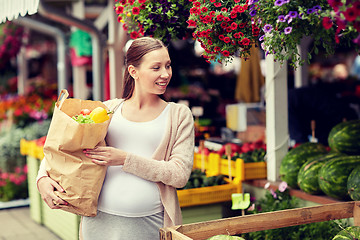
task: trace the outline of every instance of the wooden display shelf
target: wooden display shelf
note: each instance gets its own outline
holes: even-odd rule
[[[280,228],[292,226],[339,219],[354,218],[354,225],[360,226],[360,201],[353,201],[349,202],[345,202],[329,204],[319,206],[291,209],[243,216],[188,224],[165,228],[160,228],[160,240],[199,240],[206,239],[212,236],[221,234],[230,235],[237,235],[245,233]]]

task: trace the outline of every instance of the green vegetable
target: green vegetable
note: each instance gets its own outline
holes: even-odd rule
[[[326,162],[336,157],[341,156],[339,153],[331,153],[327,154],[321,155],[313,159],[311,159],[304,164],[303,164],[298,173],[298,184],[300,188],[300,189],[309,194],[318,194],[322,193],[322,191],[319,185],[318,180],[318,173],[320,169],[325,163]]]
[[[360,166],[359,166],[355,168],[350,174],[347,181],[347,187],[348,193],[351,199],[355,201],[359,201],[360,199]]]
[[[319,180],[319,185],[322,191],[327,195],[334,198],[342,200],[348,199],[349,195],[347,189],[347,184],[348,178],[351,172],[358,166],[360,166],[360,156],[342,156],[332,159],[324,164],[319,171],[318,182]]]
[[[327,153],[326,147],[319,143],[315,143],[307,142],[289,151],[282,160],[280,165],[280,169],[279,171],[281,180],[287,182],[288,186],[294,188],[298,188],[297,180],[299,171],[303,164],[312,158]]]
[[[328,138],[328,142],[331,149],[339,152],[351,155],[360,155],[360,120],[353,120],[351,121],[343,122],[333,127],[329,134]]]
[[[338,240],[342,239],[355,240],[360,238],[360,227],[358,226],[350,226],[340,231],[332,240]]]
[[[87,123],[94,123],[94,121],[89,117],[91,116],[87,115],[79,114],[80,115],[73,116],[72,119],[73,119],[77,122],[82,124]]]

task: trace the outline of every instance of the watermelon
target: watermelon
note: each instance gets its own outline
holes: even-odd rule
[[[355,168],[350,174],[347,181],[347,187],[348,193],[351,199],[355,201],[359,201],[360,199],[360,166],[359,166]]]
[[[208,240],[245,240],[244,238],[235,236],[225,235],[217,235],[213,236],[207,239]]]
[[[332,240],[337,240],[346,239],[351,240],[360,239],[360,226],[350,226],[345,229],[341,230]]]
[[[352,121],[343,122],[338,124],[332,128],[329,134],[328,138],[328,142],[331,149],[336,151],[350,155],[360,155],[360,120],[350,120]]]
[[[280,169],[279,171],[281,180],[287,182],[288,186],[294,188],[298,188],[297,181],[298,172],[303,164],[307,161],[314,157],[327,153],[326,147],[319,143],[306,142],[308,143],[301,144],[297,147],[290,150],[285,156],[282,160],[280,165]]]
[[[341,157],[334,158],[328,161],[323,165],[319,171],[318,176],[319,185],[322,191],[327,195],[334,198],[342,200],[348,200],[349,196],[347,188],[347,182],[349,175],[356,167],[360,165],[360,156],[339,156]]]
[[[327,154],[317,156],[313,159],[308,160],[305,164],[303,164],[299,171],[298,175],[298,179],[297,179],[300,189],[309,194],[318,194],[322,193],[322,191],[318,183],[318,173],[321,167],[323,166],[325,162],[336,157],[341,156],[341,154],[332,152]]]

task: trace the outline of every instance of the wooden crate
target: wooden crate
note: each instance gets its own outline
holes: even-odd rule
[[[299,208],[286,210],[263,213],[216,220],[182,225],[160,229],[160,240],[199,240],[206,239],[212,236],[221,234],[230,235],[237,235],[245,233],[280,228],[311,223],[327,221],[338,219],[354,218],[354,225],[360,226],[360,201],[348,201],[350,202],[345,202],[329,204],[319,206]]]
[[[267,179],[267,167],[266,162],[245,163],[242,159],[239,158],[235,161],[231,161],[231,167],[230,169],[232,177],[239,178],[241,181],[257,179]],[[206,171],[208,175],[212,176],[221,174],[225,175],[229,175],[229,164],[227,159],[222,159],[220,155],[216,153],[210,153],[208,157],[208,162]]]
[[[241,182],[232,182],[227,184],[214,186],[205,187],[188,189],[181,190],[177,190],[178,200],[179,198],[180,207],[185,207],[203,205],[217,203],[222,202],[231,201],[232,193],[239,193],[241,189]]]

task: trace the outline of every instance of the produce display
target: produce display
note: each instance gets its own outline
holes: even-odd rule
[[[298,184],[297,181],[298,177],[298,173],[303,164],[309,160],[319,155],[322,155],[328,152],[325,146],[319,143],[315,143],[307,142],[296,147],[290,150],[285,156],[282,160],[279,171],[281,180],[287,182],[288,186],[294,188],[298,188]]]
[[[322,166],[328,161],[334,158],[341,156],[341,154],[331,152],[331,153],[320,155],[314,158],[309,160],[304,164],[303,164],[298,173],[298,180],[297,178],[299,188],[307,193],[312,194],[318,194],[322,193],[322,191],[319,185],[318,180],[318,173]]]
[[[331,159],[323,165],[319,171],[319,177],[318,179],[321,190],[327,195],[334,198],[339,199],[348,199],[349,197],[347,189],[347,181],[350,174],[355,167],[360,166],[360,156],[342,156]]]
[[[187,189],[204,187],[215,186],[220,185],[227,184],[227,183],[224,178],[226,176],[222,175],[214,176],[207,177],[206,174],[199,169],[194,169],[191,174],[189,180],[183,189]]]
[[[343,122],[334,126],[330,132],[328,137],[328,141],[329,145],[332,150],[351,155],[360,155],[360,120],[353,120],[351,121]]]
[[[350,226],[340,231],[332,240],[347,240],[345,239],[352,240],[359,239],[360,237],[360,227],[358,226]]]
[[[236,159],[240,158],[244,160],[244,163],[257,162],[265,161],[264,160],[264,158],[266,154],[266,144],[262,141],[257,141],[255,142],[247,142],[240,145],[234,143],[230,143],[223,145],[223,146],[218,152],[218,153],[223,159],[227,159],[227,155],[225,153],[225,149],[227,145],[231,146],[232,155],[231,156],[231,160],[236,161]]]
[[[357,166],[350,174],[347,181],[347,188],[350,198],[355,201],[359,201],[360,199],[360,166]]]
[[[112,112],[108,112],[102,107],[98,107],[91,111],[88,109],[82,109],[80,114],[72,117],[75,121],[82,124],[87,123],[101,123],[106,121],[110,119],[109,114]]]

